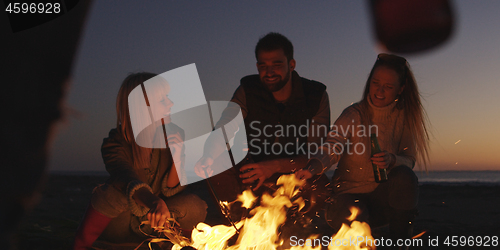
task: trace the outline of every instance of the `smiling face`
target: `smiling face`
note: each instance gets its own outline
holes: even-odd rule
[[[280,90],[290,81],[291,77],[291,73],[295,67],[295,59],[288,61],[282,48],[277,50],[269,51],[262,51],[258,52],[257,61],[257,67],[259,74],[261,82],[265,85],[268,90],[272,92],[276,92]]]
[[[400,82],[399,77],[395,70],[389,68],[384,66],[378,66],[374,71],[372,76],[370,80],[369,96],[373,104],[378,107],[384,107],[394,102],[398,95],[402,93],[404,86],[401,86]]]

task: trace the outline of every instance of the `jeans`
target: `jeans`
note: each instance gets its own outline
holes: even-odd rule
[[[395,216],[403,215],[409,219],[416,214],[416,208],[418,201],[418,179],[413,170],[405,166],[399,166],[392,169],[388,175],[388,181],[380,184],[373,192],[369,193],[352,194],[348,193],[333,195],[333,201],[326,210],[326,218],[329,225],[335,230],[339,230],[343,222],[348,225],[351,223],[345,218],[351,216],[350,208],[354,207],[358,209],[359,213],[355,220],[367,222],[373,227],[381,226],[395,220]]]

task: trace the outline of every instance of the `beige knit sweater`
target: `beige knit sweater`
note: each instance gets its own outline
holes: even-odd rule
[[[326,143],[322,145],[321,150],[317,156],[322,162],[324,166],[331,166],[338,162],[338,165],[332,180],[333,188],[335,193],[368,193],[373,191],[378,185],[374,179],[372,164],[370,158],[371,153],[370,138],[370,131],[377,134],[380,148],[396,155],[396,162],[394,166],[405,165],[413,169],[415,162],[415,147],[412,137],[404,125],[404,111],[395,108],[397,102],[385,107],[375,107],[368,98],[372,115],[372,124],[362,124],[360,104],[356,103],[346,108],[334,124],[333,128],[329,134]]]

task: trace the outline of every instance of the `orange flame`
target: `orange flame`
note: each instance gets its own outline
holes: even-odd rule
[[[261,198],[260,206],[256,207],[250,211],[250,217],[236,223],[236,227],[241,228],[236,244],[229,246],[227,241],[236,234],[235,228],[231,226],[219,225],[212,227],[203,223],[199,223],[192,233],[192,247],[201,250],[275,250],[284,243],[279,238],[278,229],[286,220],[287,209],[291,207],[295,204],[299,206],[299,210],[303,208],[305,204],[303,199],[290,199],[299,193],[299,187],[305,184],[305,180],[299,180],[293,175],[283,175],[278,179],[277,184],[281,186],[277,189],[273,195],[264,194]],[[374,241],[369,225],[363,222],[353,221],[358,213],[357,209],[352,208],[349,220],[352,221],[351,226],[343,224],[338,233],[329,238],[330,240],[328,247],[329,250],[338,249],[376,249],[368,247],[367,241]],[[238,198],[246,208],[251,208],[257,199],[250,190],[246,190]],[[290,250],[317,250],[321,249],[322,245],[303,244],[305,245],[293,246]],[[354,236],[359,244],[351,246],[345,246],[341,243],[349,242]],[[314,235],[304,241],[307,243],[318,239],[318,236]],[[174,245],[173,250],[180,250],[182,246]],[[337,243],[341,242],[340,247]]]

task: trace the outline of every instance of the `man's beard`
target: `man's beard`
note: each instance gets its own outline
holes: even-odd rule
[[[265,81],[261,80],[261,81],[267,89],[271,92],[276,92],[280,90],[286,85],[290,78],[290,76],[289,72],[287,72],[286,77],[283,79],[275,83],[269,84],[271,83],[266,83]],[[275,77],[274,75],[273,77]],[[280,77],[279,75],[278,77]]]

